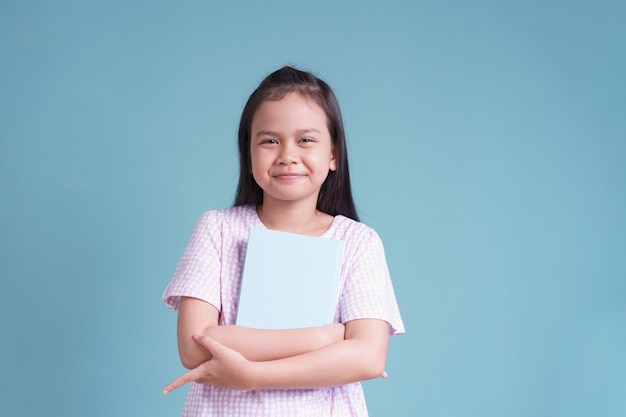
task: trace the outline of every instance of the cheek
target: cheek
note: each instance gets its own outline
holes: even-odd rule
[[[259,166],[258,161],[252,160],[251,159],[250,168],[250,173],[255,177],[258,175],[259,171]]]
[[[253,170],[257,167],[259,166],[261,158],[260,157],[258,152],[251,151],[250,154],[250,169]]]
[[[255,153],[251,153],[250,164],[250,171],[254,178],[258,178],[264,174],[268,170],[271,165],[270,158],[262,153],[257,152]]]
[[[337,163],[335,155],[334,146],[335,145],[331,145],[331,147],[325,151],[324,155],[323,155],[325,163],[327,163],[330,171],[336,171],[337,167]]]

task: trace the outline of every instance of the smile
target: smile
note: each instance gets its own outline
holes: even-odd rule
[[[296,180],[301,178],[305,176],[301,174],[289,173],[287,174],[282,174],[276,175],[273,177],[279,180],[288,181]]]

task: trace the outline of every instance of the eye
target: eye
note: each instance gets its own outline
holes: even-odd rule
[[[314,139],[306,137],[302,138],[300,140],[301,143],[310,143],[314,142]]]
[[[259,143],[264,144],[274,144],[278,143],[275,139],[271,138],[268,138],[264,139]]]

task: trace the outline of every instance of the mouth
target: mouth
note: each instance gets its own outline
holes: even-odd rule
[[[274,176],[275,179],[286,181],[291,181],[299,179],[305,176],[301,174],[291,173],[285,173],[283,174],[279,174]]]

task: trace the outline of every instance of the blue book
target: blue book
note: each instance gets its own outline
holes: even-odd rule
[[[343,252],[343,241],[308,236],[259,228],[252,228],[249,237],[240,290],[236,324],[243,326],[264,329],[286,329],[323,326],[332,323],[339,298],[339,281]]]

